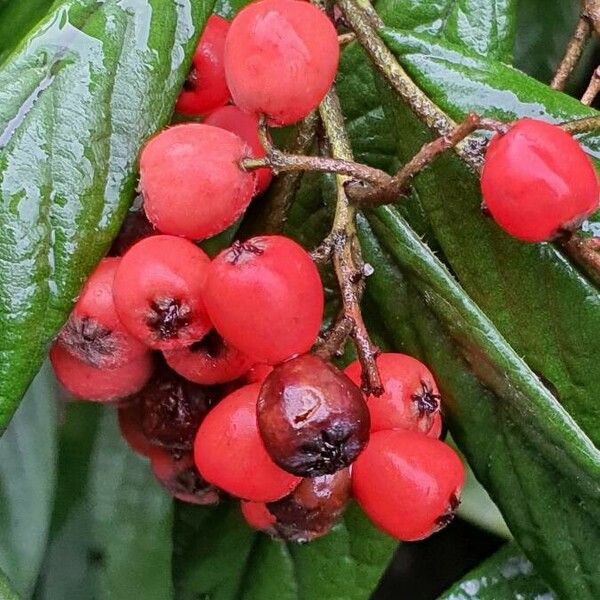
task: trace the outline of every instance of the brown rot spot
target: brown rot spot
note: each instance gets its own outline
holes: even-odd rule
[[[421,418],[427,415],[431,415],[439,410],[441,397],[439,393],[434,393],[433,389],[430,383],[422,379],[421,384],[421,390],[412,395],[412,399],[416,405],[419,417]]]
[[[232,245],[227,256],[227,261],[231,264],[236,264],[245,257],[249,255],[257,256],[258,255],[263,255],[264,249],[255,244],[248,242],[235,241]]]
[[[81,318],[72,315],[63,328],[60,335],[60,341],[74,354],[83,361],[93,366],[102,366],[107,358],[111,358],[118,349],[118,342],[111,331],[98,323],[95,319],[88,317]]]
[[[191,311],[190,307],[178,300],[171,298],[161,298],[152,302],[146,317],[146,321],[148,325],[155,333],[159,340],[166,340],[178,337],[180,330],[189,325],[191,318]]]

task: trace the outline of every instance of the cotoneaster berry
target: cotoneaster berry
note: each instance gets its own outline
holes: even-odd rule
[[[227,81],[235,104],[245,111],[266,116],[270,125],[275,126],[289,125],[306,117],[323,99],[334,80],[339,60],[339,47],[336,30],[331,22],[323,12],[309,3],[295,0],[260,0],[245,7],[233,20],[226,41],[224,62]]]
[[[176,105],[176,112],[191,116],[202,116],[217,108],[226,104],[230,97],[229,91],[225,77],[224,62],[225,41],[230,25],[226,20],[217,15],[210,15],[192,60],[192,66]]]
[[[440,439],[443,433],[443,421],[441,413],[437,413],[434,417],[433,422],[431,428],[426,435],[433,438]]]
[[[87,281],[67,322],[61,331],[58,338],[59,343],[79,360],[99,369],[113,369],[139,358],[147,352],[147,348],[126,330],[119,320],[113,300],[113,284],[120,258],[105,258],[99,264]]]
[[[332,365],[315,356],[308,354],[290,360],[276,367],[262,384],[257,409],[258,425],[265,447],[273,460],[283,469],[298,476],[309,477],[334,473],[350,465],[368,443],[370,425],[369,412],[361,391],[350,379]]]
[[[241,512],[247,524],[252,528],[269,534],[276,537],[277,533],[274,527],[276,520],[275,516],[271,513],[269,511],[266,504],[262,502],[243,501],[243,499],[240,504]]]
[[[277,500],[287,495],[300,483],[300,479],[286,472],[277,466],[269,456],[260,437],[256,421],[256,404],[260,386],[255,384],[240,388],[225,398],[209,413],[200,426],[195,440],[194,455],[197,468],[204,479],[230,494],[246,500],[265,502]]]
[[[598,208],[600,194],[596,172],[590,160],[574,138],[557,126],[533,119],[521,119],[505,134],[497,134],[489,144],[481,180],[482,193],[485,206],[499,226],[511,235],[525,242],[541,242],[549,240],[561,232],[574,229],[588,216]]]
[[[122,258],[115,277],[113,290],[116,309],[121,321],[128,331],[151,348],[165,350],[187,346],[201,339],[212,327],[205,309],[202,296],[206,275],[210,261],[206,254],[191,242],[177,237],[161,235],[144,239],[133,246]]]
[[[243,171],[238,164],[244,158],[251,156],[251,149],[240,137],[224,129],[203,124],[191,123],[166,129],[151,140],[142,151],[140,162],[140,188],[144,197],[144,207],[149,220],[161,232],[194,240],[202,240],[220,233],[235,222],[247,208],[256,190],[256,173]]]
[[[273,370],[273,366],[265,364],[259,363],[254,365],[248,370],[244,376],[244,381],[247,383],[262,383],[266,378]]]
[[[226,342],[213,330],[200,341],[193,344],[189,347],[165,352],[164,357],[171,368],[189,381],[204,385],[211,385],[230,382],[242,376],[254,364],[251,359]]]
[[[121,435],[129,447],[138,454],[145,457],[150,457],[153,449],[153,446],[143,433],[141,420],[142,418],[141,403],[135,398],[118,408],[118,422]]]
[[[163,488],[173,497],[183,502],[200,505],[213,505],[218,503],[220,499],[219,491],[213,486],[207,483],[200,475],[195,466],[191,453],[173,454],[160,448],[153,448],[150,454],[151,466],[154,475]]]
[[[51,363],[55,374],[58,380],[65,389],[78,399],[101,402],[113,402],[129,396],[139,391],[148,381],[152,374],[154,366],[151,354],[147,353],[124,365],[113,369],[99,369],[91,366],[79,360],[61,345],[55,343],[52,347],[49,354]]]
[[[367,516],[381,529],[401,541],[414,541],[422,539],[444,527],[451,519],[459,503],[460,493],[464,483],[464,468],[457,454],[448,446],[438,440],[413,431],[401,430],[389,430],[373,433],[367,447],[352,466],[352,484],[354,496]]]
[[[349,469],[344,469],[334,474],[304,479],[290,495],[278,501],[266,504],[266,508],[276,519],[275,528],[279,537],[288,541],[301,542],[309,542],[326,535],[341,516],[350,498],[351,484]]]
[[[372,432],[389,429],[408,429],[425,433],[429,432],[440,409],[440,396],[434,377],[424,364],[408,355],[392,353],[383,353],[377,357],[376,362],[385,392],[378,397],[369,396],[368,401]],[[357,361],[347,367],[344,372],[356,385],[361,385],[361,364]]]
[[[141,424],[144,435],[152,444],[162,446],[174,450],[191,450],[198,427],[211,408],[219,402],[224,394],[222,388],[201,386],[184,379],[166,367],[161,367],[156,372],[154,377],[137,396],[141,409]]]
[[[281,236],[265,236],[253,238],[243,243],[238,242],[215,258],[210,266],[204,292],[204,299],[210,318],[216,329],[226,341],[257,362],[276,364],[295,355],[307,352],[312,347],[320,328],[324,303],[323,289],[318,271],[307,252],[292,240]]]
[[[242,111],[236,106],[230,105],[219,108],[210,114],[204,121],[205,125],[210,125],[224,129],[236,134],[247,143],[251,150],[252,157],[259,158],[263,157],[267,154],[260,141],[258,134],[259,121],[257,115]],[[255,171],[257,180],[257,193],[260,193],[267,189],[272,179],[272,170],[269,168],[263,168]]]

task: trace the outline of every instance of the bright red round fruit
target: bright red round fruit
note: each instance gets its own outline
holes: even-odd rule
[[[432,374],[423,363],[407,355],[395,353],[382,353],[376,360],[385,393],[379,396],[368,396],[368,405],[371,418],[371,432],[392,429],[406,429],[425,433],[429,432],[440,409],[440,397],[438,388]],[[361,364],[356,360],[346,368],[345,373],[356,385],[361,386]]]
[[[202,292],[210,260],[203,251],[189,241],[171,236],[160,235],[147,238],[134,245],[123,257],[117,271],[114,282],[114,301],[120,319],[128,331],[151,348],[165,350],[187,346],[201,339],[212,328],[202,298]]]
[[[334,81],[339,59],[339,45],[335,28],[326,15],[310,3],[293,0],[260,0],[245,7],[233,20],[226,41],[224,62],[227,81],[235,104],[247,112],[266,115],[270,126],[282,126],[292,124],[302,119],[318,106]]]
[[[443,421],[441,413],[437,413],[434,417],[431,429],[428,431],[426,435],[433,438],[440,439],[442,435],[443,431]]]
[[[202,423],[197,434],[194,447],[195,462],[202,477],[214,485],[234,496],[256,502],[268,502],[280,499],[288,494],[300,483],[301,479],[283,471],[271,459],[265,449],[259,434],[256,419],[256,406],[260,385],[252,384],[241,388],[223,399],[207,416]]]
[[[113,402],[129,396],[139,391],[151,377],[154,367],[152,357],[149,352],[130,362],[114,369],[99,369],[91,366],[79,360],[59,344],[54,344],[49,352],[50,360],[56,376],[61,385],[76,398],[83,400],[102,402]]]
[[[243,243],[238,242],[214,259],[209,270],[204,293],[205,304],[214,326],[226,341],[257,362],[276,364],[296,355],[307,352],[313,344],[319,331],[323,314],[324,300],[323,289],[318,271],[307,252],[292,240],[281,236],[266,236],[253,238]]]
[[[164,356],[169,366],[180,375],[188,380],[201,385],[211,385],[230,382],[242,376],[253,364],[252,360],[222,339],[216,332],[212,331],[200,341],[195,343],[190,347],[164,352]]]
[[[219,107],[224,105],[228,102],[230,95],[225,76],[224,61],[225,40],[230,26],[229,22],[217,15],[211,15],[208,20],[192,60],[192,66],[176,105],[176,113],[192,116],[202,116]]]
[[[588,216],[598,208],[600,193],[596,172],[590,160],[576,140],[558,126],[532,119],[521,119],[505,134],[497,134],[489,144],[481,180],[482,194],[485,205],[498,225],[512,236],[526,242],[541,242],[549,240],[562,231],[574,229]]]
[[[258,134],[259,121],[257,115],[242,111],[236,106],[230,105],[219,108],[211,113],[204,121],[205,125],[210,125],[224,129],[237,135],[249,145],[252,157],[259,158],[266,156],[266,153],[260,141]],[[257,194],[266,190],[270,183],[272,178],[272,171],[269,167],[255,170],[257,179]]]
[[[146,145],[142,152],[140,162],[140,186],[144,199],[144,208],[150,222],[161,232],[194,240],[200,240],[219,234],[235,222],[247,208],[255,192],[256,186],[256,173],[243,171],[238,164],[244,158],[251,156],[251,149],[240,137],[224,129],[202,124],[190,123],[163,130]]]
[[[352,466],[352,483],[354,496],[365,513],[379,528],[401,541],[414,541],[422,539],[444,527],[451,519],[459,503],[460,493],[464,483],[464,468],[460,459],[450,447],[438,440],[413,431],[401,430],[390,430],[373,433],[367,447]]]
[[[87,281],[69,318],[60,333],[58,339],[59,343],[78,359],[94,367],[101,369],[112,369],[123,365],[140,357],[147,352],[146,347],[126,330],[118,318],[113,299],[113,284],[116,271],[120,262],[120,258],[105,258],[99,264]]]

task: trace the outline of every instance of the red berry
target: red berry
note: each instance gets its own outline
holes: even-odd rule
[[[213,112],[205,119],[204,124],[221,128],[236,134],[247,143],[251,150],[252,157],[259,158],[266,156],[266,153],[260,141],[258,134],[258,128],[259,124],[257,115],[241,111],[237,106],[230,105],[219,108]],[[272,171],[269,167],[256,170],[256,177],[257,193],[261,193],[267,189],[272,179]]]
[[[259,502],[265,502],[277,500],[289,494],[298,484],[300,480],[279,468],[271,459],[265,449],[259,434],[256,419],[256,403],[260,387],[257,383],[243,387],[226,397],[207,415],[197,433],[194,448],[195,461],[201,475],[208,481],[230,494],[248,500]]]
[[[255,237],[244,243],[237,242],[214,259],[210,266],[204,293],[206,308],[215,327],[225,340],[257,362],[276,364],[296,355],[307,352],[313,344],[320,328],[324,304],[323,291],[319,273],[307,252],[290,239],[279,236]]]
[[[165,352],[164,355],[167,362],[172,369],[188,380],[203,385],[211,385],[230,382],[238,378],[248,370],[253,361],[238,350],[224,341],[215,331],[211,331],[200,341],[189,347]]]
[[[120,432],[123,438],[131,449],[138,454],[147,457],[151,457],[153,446],[143,433],[141,421],[142,415],[140,402],[136,399],[118,408],[118,420]]]
[[[273,370],[273,366],[259,363],[251,367],[244,376],[244,380],[248,383],[258,383],[262,384],[266,378]]]
[[[450,521],[459,502],[460,492],[464,483],[464,468],[457,454],[444,443],[416,432],[404,430],[390,430],[373,433],[367,447],[352,466],[352,483],[354,496],[368,517],[382,530],[401,541],[414,541],[422,539],[444,527]]]
[[[423,363],[407,355],[392,353],[383,353],[376,360],[384,389],[384,393],[380,397],[369,396],[368,405],[371,418],[371,432],[390,429],[406,429],[427,433],[433,426],[435,415],[439,413],[440,397],[436,383],[431,373]],[[361,366],[357,360],[346,368],[345,373],[354,383],[361,386]]]
[[[202,124],[190,123],[166,129],[151,140],[143,149],[140,162],[140,185],[144,198],[144,207],[149,220],[160,232],[184,237],[194,240],[202,240],[222,232],[239,218],[249,205],[256,188],[256,173],[243,171],[239,165],[239,161],[252,155],[249,146],[236,135],[223,129]]]
[[[175,455],[159,448],[153,448],[150,457],[152,470],[157,480],[166,491],[175,498],[184,502],[200,505],[213,505],[218,503],[220,499],[219,491],[213,486],[209,484],[201,477],[196,468],[191,454]]]
[[[335,78],[339,57],[339,47],[336,30],[331,22],[323,12],[309,3],[295,0],[260,0],[245,7],[233,20],[226,41],[224,62],[227,81],[235,104],[247,112],[265,114],[270,125],[277,126],[292,124],[306,117],[323,99]]]
[[[241,501],[241,511],[248,525],[254,529],[266,532],[272,535],[276,535],[276,531],[273,529],[273,525],[277,522],[275,516],[268,510],[267,505],[263,502]]]
[[[443,430],[443,422],[442,418],[441,413],[437,412],[434,417],[431,429],[427,432],[427,436],[438,439],[442,436]]]
[[[224,391],[218,387],[201,386],[186,380],[167,368],[163,367],[158,369],[152,379],[137,396],[141,406],[141,422],[143,433],[152,444],[166,447],[171,450],[188,451],[192,449],[195,435],[200,424],[211,408],[219,402],[224,395]]]
[[[298,476],[309,477],[334,473],[350,465],[366,445],[369,438],[369,412],[361,391],[350,379],[332,365],[315,356],[307,354],[288,361],[276,367],[262,385],[257,407],[258,425],[265,447],[273,460],[283,469]]]
[[[205,253],[192,243],[176,237],[160,235],[147,238],[134,245],[123,257],[117,271],[114,282],[114,299],[117,312],[123,324],[130,332],[149,347],[164,350],[183,347],[201,339],[212,328],[202,298],[202,293],[210,260]]]
[[[218,107],[226,104],[230,97],[229,91],[225,77],[224,62],[225,41],[230,25],[226,20],[219,16],[213,14],[208,20],[192,60],[192,66],[176,105],[176,112],[191,116],[199,116],[204,115]]]
[[[78,359],[91,366],[101,369],[110,369],[118,367],[139,358],[148,351],[146,347],[126,330],[118,318],[113,299],[113,284],[117,268],[120,262],[120,258],[105,258],[99,264],[88,280],[67,322],[59,335],[58,342]]]
[[[99,369],[91,366],[79,360],[59,344],[53,344],[49,355],[56,377],[63,387],[74,396],[82,400],[105,402],[112,402],[129,396],[139,391],[151,377],[153,369],[153,361],[150,353],[145,354],[125,365],[112,369]]]
[[[487,151],[481,182],[484,203],[498,225],[511,235],[525,242],[543,242],[551,239],[563,230],[572,230],[597,209],[600,195],[597,176],[591,161],[574,138],[557,126],[531,119],[521,119],[505,134],[497,134],[490,143]]]

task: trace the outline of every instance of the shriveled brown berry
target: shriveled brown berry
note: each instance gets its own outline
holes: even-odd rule
[[[166,491],[175,498],[185,502],[200,505],[213,505],[218,503],[220,499],[219,490],[204,480],[197,471],[191,452],[180,454],[169,452],[160,448],[153,448],[149,456],[153,473],[157,480]]]
[[[141,405],[143,433],[151,443],[175,450],[189,451],[192,447],[194,438],[200,424],[212,406],[224,396],[223,388],[216,386],[202,386],[188,381],[169,369],[163,366],[139,394],[138,399]]]
[[[311,541],[327,534],[335,524],[343,512],[350,498],[351,482],[349,471],[347,468],[334,474],[304,479],[296,489],[288,496],[278,501],[266,504],[268,511],[275,517],[276,521],[274,528],[279,536],[287,541],[304,542]]]
[[[313,477],[334,473],[350,465],[357,457],[368,441],[370,424],[369,412],[362,393],[355,384],[334,366],[313,355],[305,354],[277,366],[265,380],[261,388],[257,409],[258,425],[265,447],[276,464],[293,474],[304,477]]]

